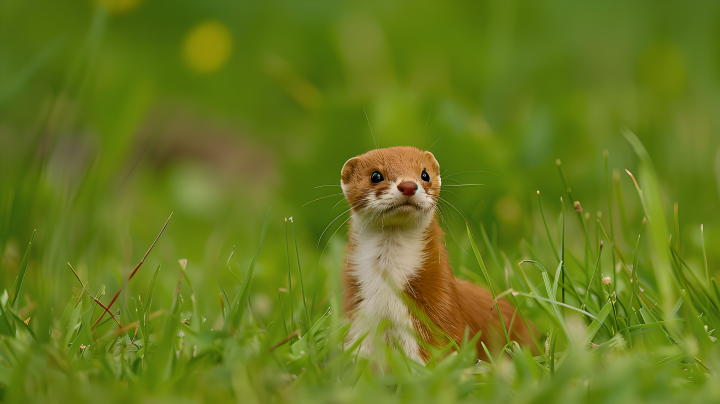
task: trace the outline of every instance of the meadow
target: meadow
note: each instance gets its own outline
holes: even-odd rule
[[[480,402],[714,402],[720,400],[718,330],[720,323],[719,251],[720,229],[720,128],[718,6],[713,4],[520,2],[436,3],[169,3],[134,0],[101,0],[63,3],[0,1],[0,173],[0,399],[4,402]],[[426,366],[415,363],[389,345],[386,365],[358,355],[356,347],[343,344],[349,325],[342,312],[340,276],[349,215],[338,182],[343,162],[377,146],[409,145],[433,151],[444,174],[440,217],[455,275],[481,285],[516,306],[502,321],[532,324],[535,346],[521,346],[507,338],[506,346],[486,347],[486,360],[478,361],[472,335],[436,350]]]

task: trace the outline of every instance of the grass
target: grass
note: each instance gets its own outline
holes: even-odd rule
[[[680,225],[709,205],[715,178],[708,168],[716,143],[699,136],[713,129],[713,61],[707,60],[707,38],[713,38],[712,10],[686,8],[655,8],[549,8],[514,12],[503,7],[460,8],[419,5],[362,14],[357,22],[351,9],[291,12],[302,20],[287,19],[274,8],[208,11],[174,3],[171,9],[144,2],[127,14],[109,15],[100,7],[4,7],[7,15],[23,12],[5,21],[3,70],[11,78],[0,92],[1,193],[6,204],[0,235],[4,275],[0,298],[0,402],[457,402],[718,402],[720,358],[714,335],[720,321],[720,295],[712,264],[719,257],[711,245],[713,217],[699,233],[702,255],[689,253],[692,240]],[[506,170],[532,159],[517,172],[502,176],[502,186],[484,188],[492,198],[543,188],[529,197],[536,215],[518,215],[527,231],[495,226],[491,203],[472,210],[480,198],[465,192],[457,205],[443,206],[446,231],[461,221],[467,232],[447,235],[455,273],[515,302],[516,312],[501,313],[503,326],[520,320],[537,328],[534,350],[507,339],[505,347],[483,346],[488,362],[478,362],[473,335],[435,350],[425,367],[388,348],[387,369],[342,343],[350,325],[342,317],[338,276],[342,247],[332,231],[322,265],[316,265],[313,239],[326,226],[317,203],[304,212],[308,222],[285,220],[285,239],[277,232],[280,214],[254,214],[267,199],[246,203],[245,191],[218,198],[250,214],[233,220],[227,208],[199,219],[188,206],[170,207],[207,188],[169,197],[178,190],[161,186],[163,171],[146,172],[150,159],[125,167],[133,141],[143,142],[141,122],[153,99],[190,99],[191,109],[238,119],[250,139],[271,135],[282,178],[336,181],[330,160],[373,147],[364,122],[371,123],[386,142],[428,145],[453,175],[466,174],[476,160]],[[207,17],[224,21],[233,31],[237,55],[216,75],[192,77],[176,53],[187,30]],[[398,68],[379,65],[367,78],[397,77],[364,99],[364,80],[342,81],[363,69],[343,67],[336,50],[347,37],[336,33],[346,20],[375,28]],[[582,185],[571,171],[590,157],[595,142],[623,154],[607,127],[617,119],[639,129],[657,161],[681,163],[655,167],[635,134],[623,131],[640,164],[612,168],[607,150],[603,156],[604,184],[590,178]],[[312,112],[287,102],[287,89],[306,88],[273,82],[256,70],[269,51],[282,55],[298,83],[312,83],[326,104]],[[252,244],[243,232],[224,234],[239,246],[218,264],[201,245],[208,230],[223,233],[221,221],[251,228]],[[453,79],[429,91],[405,66],[425,65],[429,44],[448,53],[428,76]],[[160,233],[137,265],[126,221],[130,213],[144,225],[131,230],[139,238],[156,236],[169,210],[180,212],[170,221],[173,233]],[[304,181],[288,181],[276,211],[285,212],[308,196]],[[400,100],[434,100],[410,109],[428,112],[424,140],[416,137],[422,130]],[[85,155],[87,165],[56,177],[57,159],[80,162]],[[663,205],[660,175],[680,199],[680,205]],[[115,172],[136,170],[135,187],[118,186]],[[539,144],[552,144],[552,154],[563,156],[563,164],[532,165],[550,158]],[[97,141],[98,153],[68,154],[60,145],[92,149]],[[602,206],[603,214],[592,221],[582,209]],[[546,120],[556,125],[547,129],[526,137],[526,128],[542,128]],[[603,17],[616,28],[613,37],[596,21]],[[676,75],[687,91],[665,89]],[[446,195],[463,192],[465,184],[447,184]],[[276,293],[278,301],[263,309],[262,298]],[[369,101],[376,106],[363,116],[354,113]],[[680,74],[666,61],[678,53]],[[668,73],[660,81],[647,80],[658,71]],[[505,50],[484,58],[484,48]],[[238,184],[236,170],[225,184]],[[604,88],[588,86],[587,77]]]
[[[511,297],[517,308],[515,313],[501,313],[502,327],[514,321],[532,322],[537,329],[536,352],[509,339],[502,349],[485,348],[489,361],[478,361],[474,340],[480,337],[466,334],[460,346],[452,343],[435,350],[426,367],[412,361],[388,346],[386,365],[358,355],[358,343],[348,347],[342,343],[350,325],[343,319],[337,290],[314,286],[306,289],[301,267],[302,260],[292,219],[285,223],[285,249],[288,279],[277,277],[279,308],[277,317],[267,324],[252,309],[253,280],[269,223],[277,219],[268,212],[250,265],[238,275],[226,264],[238,284],[224,286],[216,275],[220,304],[200,301],[191,277],[201,276],[187,269],[187,260],[180,260],[180,269],[156,269],[142,296],[117,299],[156,245],[162,243],[162,232],[107,305],[103,306],[106,285],[89,285],[70,267],[82,286],[64,307],[41,307],[35,313],[48,313],[45,317],[21,318],[19,306],[32,249],[32,236],[21,264],[16,284],[0,297],[0,391],[4,402],[87,402],[156,399],[204,401],[275,402],[433,402],[474,401],[559,402],[718,401],[720,386],[717,382],[720,358],[713,333],[720,324],[720,292],[707,267],[692,269],[679,251],[677,212],[673,231],[666,226],[657,175],[647,153],[634,134],[624,131],[640,160],[639,176],[631,175],[646,218],[634,248],[624,248],[615,239],[612,210],[625,211],[623,196],[617,192],[605,154],[605,174],[608,214],[597,218],[599,246],[594,250],[586,218],[577,209],[574,221],[568,214],[574,201],[558,163],[559,177],[570,204],[563,202],[558,234],[553,234],[537,194],[548,251],[541,252],[553,261],[543,263],[536,252],[513,267],[505,253],[492,243],[481,223],[465,223],[477,270],[455,270],[490,289],[495,297]],[[175,272],[178,282],[170,301],[154,299],[159,271]],[[215,330],[202,314],[201,307],[220,307],[221,326]],[[479,229],[484,244],[478,247],[472,234]],[[567,244],[573,234],[579,236],[576,249]],[[613,264],[608,274],[603,272],[603,259]],[[480,247],[493,259],[485,266]],[[583,232],[564,229],[580,222]],[[290,263],[294,247],[297,273]],[[632,229],[620,228],[617,233],[630,233]],[[131,319],[123,326],[117,317]]]

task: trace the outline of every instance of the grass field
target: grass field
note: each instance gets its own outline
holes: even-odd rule
[[[486,3],[258,4],[197,3],[169,4],[135,0],[31,4],[0,0],[0,91],[0,399],[4,402],[505,402],[719,402],[720,353],[716,341],[720,315],[718,272],[720,145],[718,27],[720,7],[710,3],[676,6],[670,3],[596,4],[490,2]],[[536,332],[535,346],[488,347],[488,361],[478,361],[471,341],[438,349],[425,367],[388,347],[386,368],[342,343],[349,326],[341,310],[340,272],[349,215],[338,185],[342,163],[374,147],[374,135],[382,146],[410,145],[434,151],[443,172],[442,224],[454,273],[514,302],[517,311],[503,314],[503,322],[531,322]]]

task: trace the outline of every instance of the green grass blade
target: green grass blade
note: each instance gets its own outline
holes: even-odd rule
[[[704,234],[704,229],[702,223],[701,225],[701,242],[703,255],[704,263],[706,278],[707,283],[710,284],[709,268],[708,267],[707,256],[705,247]]]
[[[613,193],[616,204],[617,204],[620,215],[621,229],[621,233],[626,241],[632,240],[629,223],[627,216],[627,210],[625,204],[625,199],[622,187],[622,176],[620,170],[614,168],[612,175],[613,189]]]
[[[562,307],[575,311],[588,317],[593,320],[597,320],[597,317],[589,312],[578,308],[571,305],[556,301],[554,303]],[[514,292],[519,296],[529,297],[530,298],[545,302],[553,303],[552,300],[538,295],[521,292]]]
[[[720,290],[718,287],[716,280],[713,278],[711,278],[710,282],[711,282],[715,295],[716,298],[719,302],[720,300]]]
[[[290,332],[287,326],[287,325],[284,312],[281,295],[279,289],[278,291],[278,298],[280,309],[280,313],[282,318],[282,322],[284,327],[285,333],[285,335],[289,335]]]
[[[503,267],[498,259],[496,254],[485,229],[483,224],[480,222],[481,234],[486,247],[498,269],[498,270],[502,271]]]
[[[590,259],[592,251],[591,249],[589,231],[588,233],[587,225],[583,217],[582,210],[575,209],[575,201],[572,196],[571,190],[566,181],[563,173],[560,160],[558,159],[556,162],[557,169],[562,183],[570,201],[570,205],[576,212],[578,216],[579,221],[581,222],[584,233],[585,239],[585,253],[586,261]],[[586,267],[590,268],[589,267],[589,262],[586,262]]]
[[[294,299],[291,276],[291,268],[290,261],[289,242],[288,219],[286,217],[285,222],[285,240],[286,252],[287,268],[288,288],[290,307],[290,329],[294,329],[294,306],[293,301]]]
[[[175,347],[174,341],[178,333],[178,329],[180,324],[180,311],[182,307],[182,298],[179,293],[180,287],[182,280],[182,272],[181,270],[166,324],[162,333],[162,338],[156,345],[156,351],[151,355],[144,380],[147,386],[152,389],[157,387],[159,380],[166,378],[171,374],[172,368],[168,366],[170,362],[174,357]],[[148,347],[149,341],[146,341],[144,346]]]
[[[193,303],[193,316],[191,320],[191,328],[197,332],[201,331],[202,325],[201,310],[198,302],[199,297],[193,283],[188,275],[186,268],[187,264],[187,260],[182,258],[179,262],[181,268],[181,272],[185,280],[188,284],[192,292],[191,299]]]
[[[72,360],[79,352],[82,346],[90,346],[94,337],[91,329],[92,323],[92,319],[96,306],[98,305],[92,304],[80,317],[80,328],[77,336],[68,351],[66,357],[68,360]],[[103,284],[95,296],[96,300],[104,293],[105,287]]]
[[[564,269],[564,263],[566,262],[565,253],[565,207],[564,202],[562,197],[560,198],[561,204],[561,215],[562,219],[561,234],[561,244],[560,251],[561,249],[560,258],[561,256],[560,263]],[[563,289],[561,302],[565,303],[565,293]],[[563,275],[562,280],[564,286],[565,284],[565,271],[563,271]]]
[[[149,315],[150,311],[153,294],[156,284],[158,275],[160,270],[160,265],[158,265],[147,290],[144,303],[145,307],[144,308],[144,315]]]
[[[641,237],[642,236],[638,235],[633,261],[632,273],[631,274],[632,286],[632,290],[630,303],[630,307],[634,309],[633,303],[634,299],[637,299],[639,305],[641,305],[640,299],[638,293],[638,284],[637,269],[639,253],[640,241]]]
[[[270,211],[268,210],[261,234],[260,240],[258,248],[248,269],[245,276],[236,300],[230,314],[231,315],[225,318],[230,318],[230,322],[225,324],[227,326],[232,324],[232,326],[238,329],[242,321],[247,304],[253,280],[254,271],[263,243],[266,233],[269,221]]]
[[[609,169],[609,153],[607,149],[603,151],[604,163],[604,167],[606,187],[607,196],[608,214],[608,218],[610,230],[610,238],[608,239],[612,246],[616,245],[615,244],[615,238],[613,218],[613,207],[612,203],[613,197],[613,193],[612,182]],[[616,266],[616,258],[614,254],[611,254],[612,258],[612,268],[614,269]],[[616,283],[612,284],[615,291],[616,286]]]
[[[3,301],[0,301],[0,334],[5,335],[11,337],[15,336],[16,331],[13,325],[14,323],[8,313],[9,311],[7,305],[7,300],[3,298]],[[3,294],[3,297],[6,298],[7,296],[6,290]]]
[[[490,277],[484,264],[484,262],[478,250],[473,238],[472,233],[467,222],[466,223],[466,227],[468,234],[470,243],[476,259],[487,282],[495,303],[496,308],[501,322],[506,339],[507,343],[510,343],[510,341],[506,326],[504,322],[503,317],[498,305],[495,291]]]
[[[595,268],[588,284],[588,285],[582,308],[585,308],[587,304],[588,298],[590,294],[590,290],[592,286],[594,278],[595,278],[600,262],[602,249],[603,247],[603,243],[601,242],[600,244],[599,251],[596,263]]]
[[[557,320],[565,333],[571,345],[573,344],[570,332],[564,317],[558,306],[558,303],[555,298],[555,294],[552,287],[547,270],[539,262],[535,261],[523,261],[520,263],[528,262],[533,264],[540,269],[545,285],[548,296]],[[556,272],[556,282],[557,280],[557,275],[560,271],[563,264],[562,262],[558,265],[558,269]]]
[[[11,314],[15,320],[17,324],[18,328],[25,330],[31,337],[34,342],[37,342],[37,337],[36,337],[34,332],[17,314],[10,310],[6,311]]]
[[[22,261],[20,267],[17,280],[17,287],[13,296],[10,306],[14,307],[14,311],[18,311],[18,299],[26,272],[32,247],[32,243],[36,230],[33,230],[28,246]],[[10,290],[11,295],[16,285],[13,285],[13,289]]]
[[[549,353],[550,359],[550,373],[553,378],[555,374],[555,368],[556,364],[555,364],[557,336],[557,331],[553,329],[551,335],[550,339],[551,338],[549,350],[548,355]]]
[[[647,217],[650,233],[650,240],[658,264],[652,266],[662,299],[659,303],[664,312],[669,312],[678,297],[678,286],[674,284],[670,275],[670,256],[667,247],[667,240],[668,234],[661,194],[659,180],[649,155],[636,135],[625,128],[621,132],[632,146],[640,160],[640,182],[642,186],[642,191],[638,190],[641,200],[646,205]]]
[[[604,321],[612,310],[612,303],[608,302],[598,314],[589,327],[585,330],[585,338],[583,346],[587,346],[593,339],[599,330],[602,326]]]
[[[554,254],[559,263],[562,260],[559,255],[557,250],[552,239],[552,237],[548,227],[546,219],[542,206],[539,189],[537,192],[538,204],[546,233],[550,244]]]
[[[81,310],[81,305],[77,305],[71,309],[72,311],[69,316],[65,322],[61,322],[61,332],[65,333],[63,339],[60,340],[63,341],[63,347],[66,347],[70,342],[75,331],[79,325],[79,321]],[[68,305],[73,304],[71,300]]]
[[[294,223],[292,219],[290,219],[296,255],[298,268],[301,287],[301,291],[302,295],[305,314],[308,327],[310,326],[310,314],[308,310],[306,296],[304,288],[304,283],[302,273],[298,247],[297,240],[294,229]]]
[[[222,287],[216,274],[212,268],[210,269],[213,273],[217,283],[221,291],[226,306],[229,311],[232,306],[231,306],[223,287]],[[223,316],[225,316],[225,313],[223,313]]]
[[[330,315],[330,310],[328,309],[321,317],[303,336],[299,337],[297,341],[292,345],[292,350],[295,354],[299,355],[301,351],[308,352],[310,351],[309,342],[310,339],[318,330],[324,323]]]
[[[676,323],[685,321],[685,319],[673,319],[671,320],[667,320],[659,321],[651,323],[641,324],[634,326],[624,328],[618,331],[622,333],[628,331],[633,331],[643,329],[649,329],[661,326],[661,325],[668,324]]]
[[[717,296],[710,290],[709,285],[704,283],[696,273],[688,265],[680,256],[678,252],[670,245],[671,252],[674,256],[692,277],[697,285],[703,293],[705,298],[711,303],[716,312],[720,313],[720,301],[717,300]],[[690,284],[688,281],[688,287]]]
[[[562,272],[562,265],[558,265],[554,278],[552,290],[552,294],[551,299],[556,300],[558,283]]]

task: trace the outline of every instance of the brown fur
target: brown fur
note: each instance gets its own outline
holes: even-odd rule
[[[455,277],[449,264],[442,230],[438,224],[433,206],[432,212],[425,212],[433,217],[425,233],[422,265],[403,291],[406,297],[415,304],[420,313],[411,311],[415,330],[425,343],[437,347],[447,345],[446,333],[460,346],[467,326],[471,337],[478,332],[483,332],[476,348],[480,358],[487,357],[479,342],[484,342],[493,354],[505,345],[504,333],[490,292],[480,287]],[[377,149],[349,160],[343,168],[341,175],[347,200],[355,212],[367,207],[366,194],[380,195],[389,189],[388,183],[399,178],[416,177],[425,168],[432,178],[429,182],[419,181],[429,195],[439,196],[440,190],[439,166],[432,154],[410,147],[396,147],[385,149]],[[525,344],[531,344],[531,334],[515,312],[515,308],[505,299],[499,299],[499,308],[512,339]],[[346,260],[342,275],[343,291],[343,307],[347,316],[352,320],[354,311],[359,303],[358,282],[352,274],[351,262]],[[371,173],[377,170],[388,180],[374,185],[370,180]],[[349,256],[355,247],[355,233],[350,231],[350,241],[346,247]],[[430,356],[427,350],[421,348],[421,356],[425,362]]]

